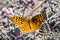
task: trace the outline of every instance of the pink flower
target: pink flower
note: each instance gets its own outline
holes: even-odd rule
[[[35,1],[33,0],[19,0],[19,3],[23,4],[26,8],[27,7],[30,5],[31,5],[31,7],[35,5]]]
[[[3,9],[2,7],[2,12],[5,12],[1,14],[4,14],[1,16],[5,17],[3,16],[8,17],[12,14],[13,11],[12,8],[8,8],[4,7]]]
[[[8,10],[5,6],[3,9],[2,7],[2,11],[5,12]]]

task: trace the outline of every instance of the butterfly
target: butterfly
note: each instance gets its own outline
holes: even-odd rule
[[[40,14],[38,14],[34,16],[31,18],[26,19],[26,18],[19,16],[13,16],[11,17],[11,21],[15,24],[19,26],[18,28],[22,31],[20,32],[25,32],[25,33],[37,30],[37,29],[42,28],[40,26],[45,19],[46,18],[46,14],[42,13]]]

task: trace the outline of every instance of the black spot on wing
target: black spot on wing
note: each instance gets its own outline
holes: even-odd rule
[[[40,23],[46,18],[46,14],[39,14],[37,15],[32,18],[32,22],[36,23]]]
[[[33,17],[32,20],[33,22],[37,22],[37,18]]]

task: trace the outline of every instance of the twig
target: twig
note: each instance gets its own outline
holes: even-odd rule
[[[34,11],[40,7],[45,1],[45,0],[41,2],[32,9],[29,13],[31,13],[32,15],[33,11]]]

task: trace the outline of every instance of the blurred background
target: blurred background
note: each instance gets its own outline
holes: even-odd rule
[[[0,0],[0,40],[60,40],[60,0]],[[12,17],[14,14],[15,16],[17,15],[17,16],[22,16],[22,17],[25,17],[25,18],[29,16],[31,16],[31,17],[33,16],[36,15],[42,12],[42,13],[45,13],[46,14],[46,19],[44,20],[44,22],[42,22],[41,27],[40,29],[33,32],[33,31],[28,33],[22,33],[19,29],[17,25],[14,24],[9,18]],[[34,9],[35,7],[36,9]],[[41,4],[41,5],[40,4]],[[39,5],[40,5],[40,6]],[[36,8],[37,7],[37,8]]]

